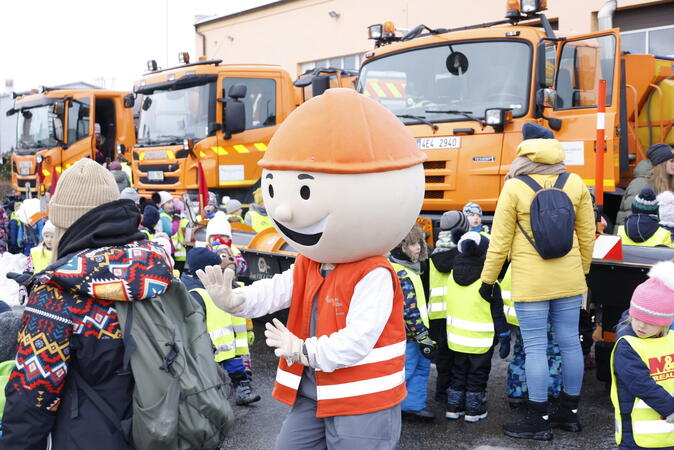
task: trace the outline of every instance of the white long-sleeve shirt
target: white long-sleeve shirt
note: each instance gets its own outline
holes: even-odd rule
[[[393,280],[389,271],[379,266],[367,274],[356,284],[347,315],[345,327],[329,336],[309,337],[305,342],[310,361],[315,361],[314,368],[327,372],[331,372],[337,369],[351,366],[360,361],[370,353],[380,336],[391,314],[393,302]],[[235,292],[245,295],[245,308],[238,316],[251,318],[258,317],[289,307],[291,302],[293,286],[293,266],[288,270],[269,279],[260,280],[249,286],[236,289]]]

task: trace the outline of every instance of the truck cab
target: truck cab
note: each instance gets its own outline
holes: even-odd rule
[[[83,157],[95,159],[97,147],[104,159],[114,160],[116,156],[129,158],[135,139],[135,133],[131,108],[133,99],[125,92],[98,90],[46,90],[42,92],[31,92],[23,94],[15,94],[15,106],[6,113],[17,116],[17,139],[12,156],[12,188],[28,196],[44,193],[61,172]],[[95,134],[96,123],[102,131],[97,139]]]

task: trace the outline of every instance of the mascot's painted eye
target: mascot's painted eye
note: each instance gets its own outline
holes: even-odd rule
[[[305,200],[308,200],[310,197],[310,188],[307,186],[305,185],[301,187],[300,192],[301,197]]]
[[[272,185],[270,184],[268,188],[269,195],[272,199],[274,196],[274,190]]]

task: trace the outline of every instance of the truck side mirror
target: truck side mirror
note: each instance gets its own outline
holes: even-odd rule
[[[247,93],[247,88],[245,85],[241,84],[237,84],[235,85],[234,85],[230,88],[228,96],[232,98],[237,100],[245,97]]]
[[[126,95],[123,98],[123,104],[124,108],[132,108],[135,104],[135,94],[131,93]]]
[[[116,150],[118,155],[122,155],[125,153],[126,149],[125,145],[121,143],[118,143],[116,147]]]
[[[245,105],[240,101],[236,99],[229,99],[225,102],[224,109],[224,129],[225,139],[230,139],[232,135],[245,131]]]
[[[552,88],[544,88],[538,90],[536,94],[536,104],[540,106],[545,107],[555,108],[557,104],[557,91]]]
[[[330,75],[318,75],[313,78],[311,83],[312,87],[312,98],[322,94],[328,89],[330,88]]]

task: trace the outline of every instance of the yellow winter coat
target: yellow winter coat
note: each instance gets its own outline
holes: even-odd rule
[[[575,174],[571,174],[566,183],[564,189],[575,208],[576,219],[573,247],[568,254],[560,258],[546,260],[542,259],[517,226],[518,221],[530,236],[532,236],[529,211],[535,192],[521,180],[511,179],[505,183],[497,204],[487,257],[481,276],[482,282],[495,283],[506,258],[512,252],[512,297],[515,302],[542,301],[584,294],[587,289],[584,276],[590,269],[595,236],[594,215],[590,193],[581,178]],[[563,161],[565,157],[563,149],[556,139],[529,139],[521,143],[517,150],[517,156],[526,156],[536,163],[555,164]],[[544,188],[551,188],[557,179],[557,175],[530,174]]]

